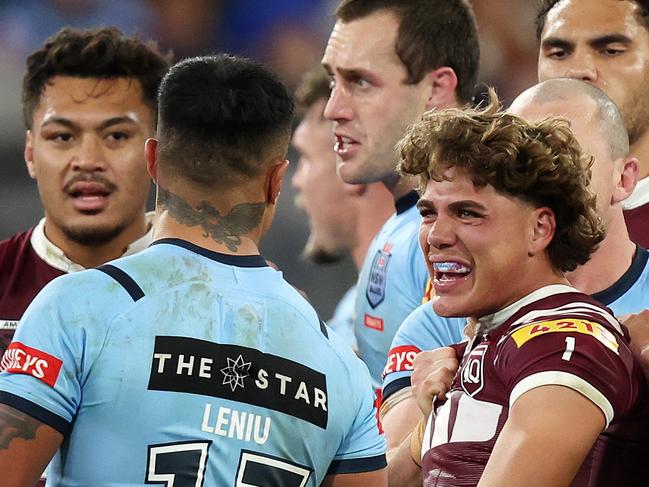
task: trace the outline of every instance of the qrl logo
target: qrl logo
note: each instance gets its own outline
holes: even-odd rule
[[[472,397],[483,389],[484,385],[484,357],[486,350],[486,345],[480,345],[472,351],[462,367],[461,372],[461,385],[464,391]]]

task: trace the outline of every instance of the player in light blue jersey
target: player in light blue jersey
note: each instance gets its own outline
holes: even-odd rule
[[[421,252],[416,242],[420,218],[414,205],[417,199],[412,179],[400,176],[395,170],[398,160],[394,147],[405,131],[421,114],[430,109],[462,106],[471,100],[479,63],[479,43],[472,10],[467,0],[419,0],[411,1],[341,0],[336,11],[337,20],[328,42],[322,62],[332,81],[332,92],[324,112],[325,117],[334,122],[335,150],[338,157],[338,174],[347,183],[362,184],[380,181],[389,189],[396,203],[397,213],[387,222],[370,247],[360,274],[356,304],[355,330],[361,358],[368,364],[374,384],[379,387],[391,341],[402,322],[421,302],[426,290],[427,275]],[[385,430],[390,444],[390,431]]]
[[[428,275],[418,241],[420,218],[416,204],[418,197],[417,192],[411,192],[396,201],[396,213],[385,224],[373,240],[369,248],[359,276],[355,307],[355,330],[360,356],[368,366],[375,388],[381,388],[381,378],[392,339],[405,317],[421,304],[425,291]]]
[[[301,155],[291,183],[297,192],[296,203],[308,216],[310,231],[303,253],[303,257],[318,264],[326,264],[340,261],[345,254],[350,253],[356,268],[360,269],[371,241],[384,223],[393,214],[393,201],[390,193],[381,183],[354,185],[345,184],[336,174],[336,154],[331,150],[334,140],[332,123],[323,117],[323,111],[330,92],[328,77],[322,66],[306,73],[296,92],[297,101],[304,114],[293,135],[292,143]],[[328,325],[343,336],[353,349],[357,350],[354,328],[354,305],[356,293],[356,285],[346,292],[336,308],[333,317],[327,321]]]
[[[368,370],[335,334],[319,321],[314,310],[258,253],[259,240],[272,221],[286,164],[285,159],[294,105],[285,87],[265,69],[245,59],[222,55],[189,59],[174,66],[162,82],[159,99],[159,139],[148,139],[144,149],[149,171],[157,185],[155,243],[141,254],[51,282],[30,306],[4,358],[0,378],[0,463],[3,487],[33,485],[48,460],[56,453],[47,481],[54,486],[129,486],[153,484],[171,486],[386,486],[384,440],[378,431]]]
[[[622,203],[632,192],[635,186],[637,171],[637,160],[629,154],[628,136],[618,108],[601,90],[581,81],[569,79],[552,79],[536,85],[522,93],[512,104],[510,111],[534,122],[552,116],[566,117],[570,122],[572,130],[585,152],[593,157],[590,188],[597,196],[597,211],[606,229],[606,236],[587,263],[566,274],[572,285],[590,294],[613,311],[618,316],[641,311],[649,307],[649,252],[631,241],[624,221]],[[416,399],[410,395],[410,385],[404,378],[412,375],[412,367],[385,376],[384,384],[388,397],[383,403],[382,422],[396,424],[404,433],[414,426],[413,416],[417,419]],[[450,345],[458,341],[439,342],[440,335],[449,338],[458,331],[462,323],[435,316],[432,320],[435,326],[445,327],[445,331],[438,329],[433,337],[424,320],[408,320],[409,325],[401,330],[393,345],[416,347],[421,350],[429,350]],[[393,472],[406,472],[406,466],[412,463],[404,441],[404,447],[394,456],[390,466],[391,484]],[[433,277],[435,272],[431,266]]]

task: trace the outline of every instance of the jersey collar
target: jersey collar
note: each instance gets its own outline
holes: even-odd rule
[[[637,182],[636,186],[633,192],[622,204],[623,210],[629,210],[637,208],[645,204],[649,203],[649,177],[646,177],[641,180]]]
[[[534,302],[546,297],[562,293],[579,292],[573,287],[561,284],[555,284],[542,287],[534,291],[526,296],[495,313],[481,317],[478,321],[479,323],[478,334],[486,334],[500,326],[504,323],[522,308]]]
[[[419,198],[419,194],[415,191],[411,191],[405,195],[395,201],[395,207],[397,215],[403,213],[412,207],[418,202]]]
[[[44,231],[45,223],[45,218],[42,218],[34,229],[30,238],[30,242],[37,255],[50,266],[67,273],[77,272],[85,269],[84,267],[74,262],[67,257],[64,252],[47,238]],[[147,233],[143,236],[130,244],[122,256],[127,256],[138,252],[146,248],[152,240],[152,236],[153,230],[152,223],[154,212],[147,212],[146,218],[148,229]]]
[[[219,253],[199,246],[188,241],[176,238],[164,238],[153,241],[150,245],[166,244],[178,246],[190,251],[198,254],[210,259],[227,265],[247,268],[260,267],[269,267],[266,260],[260,255],[236,255]]]
[[[626,272],[613,284],[605,290],[592,294],[592,297],[607,307],[626,293],[637,281],[644,270],[649,259],[649,252],[640,246],[636,246],[636,250],[630,266]]]

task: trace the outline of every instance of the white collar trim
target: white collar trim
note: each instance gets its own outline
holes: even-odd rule
[[[646,177],[637,182],[636,186],[633,192],[622,204],[623,210],[629,210],[634,209],[649,203],[649,177]]]
[[[479,333],[485,334],[501,325],[523,307],[531,303],[539,300],[548,296],[562,293],[575,292],[579,292],[571,286],[560,284],[555,284],[542,287],[534,291],[526,296],[491,315],[487,315],[479,319]]]
[[[74,262],[67,257],[64,252],[47,238],[44,231],[45,223],[45,218],[42,218],[34,229],[30,238],[30,242],[37,255],[50,266],[67,273],[77,272],[85,269],[84,267]],[[147,233],[130,244],[122,256],[126,256],[134,254],[143,250],[152,242],[153,226],[152,224],[154,212],[147,212],[146,218],[148,229]]]

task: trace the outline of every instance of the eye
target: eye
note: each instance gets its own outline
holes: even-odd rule
[[[433,210],[429,208],[422,207],[418,209],[422,220],[429,222],[435,219],[437,215],[436,211]]]
[[[366,88],[370,86],[370,83],[366,80],[363,78],[358,78],[355,80],[355,84],[360,88]]]
[[[481,214],[475,211],[467,209],[462,209],[458,210],[457,215],[460,219],[465,219],[463,220],[481,218],[482,216]]]
[[[68,132],[55,132],[57,133],[53,133],[46,136],[46,140],[62,143],[69,142],[72,138],[72,134]]]
[[[130,134],[123,132],[113,132],[109,134],[108,135],[108,139],[115,141],[119,141],[126,140],[130,138]]]
[[[608,46],[604,48],[603,48],[601,52],[606,56],[610,57],[614,57],[618,56],[622,54],[626,51],[624,48],[622,48],[615,46]]]
[[[559,60],[566,58],[568,54],[567,50],[560,48],[555,48],[557,47],[549,49],[545,52],[545,56],[550,59]]]

